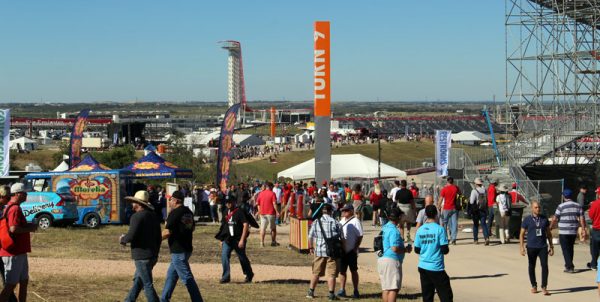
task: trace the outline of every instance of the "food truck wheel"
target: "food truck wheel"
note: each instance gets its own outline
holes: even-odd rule
[[[47,214],[42,214],[38,216],[37,216],[35,220],[35,223],[39,226],[37,227],[43,230],[47,229],[51,226],[52,226],[53,221],[51,216]]]
[[[98,228],[100,225],[101,220],[100,216],[96,213],[89,213],[85,215],[83,221],[84,225],[88,227],[89,228]]]

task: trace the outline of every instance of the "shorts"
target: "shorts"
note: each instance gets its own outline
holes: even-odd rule
[[[400,290],[402,281],[402,266],[400,261],[394,259],[383,257],[378,258],[377,267],[380,277],[382,290],[387,291],[396,290]]]
[[[5,274],[6,284],[17,284],[21,281],[30,279],[28,273],[29,269],[28,264],[28,257],[26,253],[14,256],[3,256],[2,259],[5,269]]]
[[[407,223],[414,224],[416,220],[416,217],[415,212],[412,208],[410,204],[400,204],[399,202],[398,206],[402,211],[404,214],[403,218],[402,218],[401,222],[405,222]]]
[[[275,215],[261,215],[260,218],[261,225],[260,226],[260,230],[263,231],[267,229],[267,224],[270,230],[275,230],[276,228],[276,223],[275,225],[276,218],[275,220]]]
[[[344,273],[346,273],[348,269],[349,268],[351,272],[355,272],[358,270],[357,261],[358,256],[356,252],[355,251],[351,251],[347,253],[346,253],[341,257],[340,261],[340,265],[339,272]]]
[[[378,205],[372,205],[373,212],[377,212],[380,208],[380,206]]]
[[[280,204],[276,204],[276,206],[278,213],[281,213],[282,205]]]
[[[353,203],[353,205],[355,213],[358,212],[362,212],[363,206],[363,205],[362,201],[358,200],[354,200]]]
[[[313,271],[313,275],[321,277],[326,276],[330,278],[336,278],[338,274],[338,265],[337,260],[329,257],[315,257],[313,261],[313,265],[312,269]]]

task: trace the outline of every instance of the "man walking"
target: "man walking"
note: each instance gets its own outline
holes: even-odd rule
[[[401,234],[407,241],[411,240],[410,232],[412,224],[415,223],[416,213],[416,206],[413,195],[411,191],[407,189],[407,180],[401,180],[400,185],[400,189],[395,192],[395,198],[398,203],[398,207],[404,213],[402,222],[401,220],[399,226]],[[406,233],[404,230],[404,226],[406,226]]]
[[[497,179],[493,179],[490,183],[487,190],[488,210],[487,219],[486,223],[488,228],[488,235],[492,237],[492,226],[494,219],[494,205],[496,202],[497,193],[496,188],[498,181]]]
[[[189,264],[189,259],[193,250],[192,239],[193,241],[193,232],[195,228],[194,216],[190,209],[182,205],[184,197],[180,191],[175,191],[169,200],[169,204],[171,211],[167,217],[165,228],[162,234],[162,240],[167,239],[171,255],[171,262],[167,272],[166,279],[161,298],[161,302],[169,302],[177,282],[179,278],[187,289],[190,296],[190,301],[197,302],[202,302],[203,300]]]
[[[481,178],[475,178],[474,183],[475,185],[475,189],[471,191],[469,202],[469,210],[473,223],[473,239],[475,244],[478,244],[478,240],[479,228],[481,226],[486,246],[489,245],[489,239],[488,228],[486,224],[486,221],[488,209],[488,202],[486,198],[486,191],[483,187],[483,183]]]
[[[342,225],[342,240],[344,253],[340,261],[340,289],[337,294],[339,297],[346,297],[346,290],[347,270],[350,269],[354,291],[353,292],[353,298],[359,298],[359,293],[358,289],[359,279],[357,261],[359,250],[359,248],[363,238],[363,231],[361,223],[354,215],[354,210],[353,205],[347,203],[341,210],[342,219],[340,222]]]
[[[280,183],[279,181],[274,184],[273,191],[276,197],[276,202],[277,208],[276,206],[277,213],[279,213],[276,218],[276,224],[279,225],[281,224],[280,217],[282,210],[281,200],[282,198],[282,188],[280,187]]]
[[[246,245],[250,226],[243,209],[237,208],[235,202],[232,200],[227,200],[226,205],[227,209],[218,234],[214,237],[221,242],[222,251],[221,258],[223,271],[220,283],[230,283],[230,261],[231,253],[235,250],[242,268],[242,270],[245,275],[245,283],[251,283],[254,276],[250,262],[246,254]]]
[[[527,251],[528,261],[528,269],[531,286],[531,293],[538,293],[535,271],[537,258],[539,258],[542,271],[542,282],[541,287],[544,295],[550,295],[547,290],[548,274],[548,255],[552,256],[554,253],[554,248],[552,242],[552,235],[549,221],[544,215],[540,214],[540,203],[534,200],[531,205],[532,214],[523,220],[519,237],[520,243],[520,252],[523,257]],[[527,249],[525,251],[524,238],[527,232]]]
[[[313,222],[309,234],[310,249],[311,253],[315,255],[312,267],[313,275],[310,281],[309,289],[306,297],[312,299],[314,295],[315,288],[318,283],[320,277],[326,276],[329,293],[328,300],[337,300],[335,293],[335,288],[336,278],[338,274],[338,260],[328,253],[327,242],[328,239],[337,238],[341,237],[341,226],[332,216],[333,208],[331,204],[325,203],[322,208],[322,215]]]
[[[260,219],[261,225],[260,224],[261,247],[265,247],[264,241],[267,227],[270,231],[271,235],[271,246],[276,246],[280,245],[276,241],[276,218],[279,214],[279,211],[277,209],[277,198],[273,191],[273,184],[270,182],[266,182],[266,189],[257,194],[256,203],[258,207],[258,211],[260,215]]]
[[[405,248],[403,239],[397,227],[403,217],[403,212],[398,208],[393,208],[388,216],[389,220],[382,228],[383,254],[378,260],[377,267],[381,282],[382,290],[382,301],[387,302],[396,301],[397,295],[401,287],[402,279],[402,263],[406,252],[410,254],[411,250],[410,244]]]
[[[27,195],[23,183],[15,183],[10,187],[11,198],[3,212],[3,215],[6,219],[9,235],[14,239],[14,246],[8,250],[4,247],[0,248],[0,253],[4,267],[5,286],[0,294],[0,301],[4,302],[8,301],[14,294],[14,290],[19,284],[18,301],[26,301],[27,296],[29,276],[28,255],[31,251],[30,233],[37,231],[37,224],[32,224],[27,222],[20,206],[27,199]]]
[[[581,206],[571,199],[572,195],[572,191],[568,188],[563,190],[563,202],[556,208],[554,219],[553,217],[551,227],[554,228],[558,225],[559,231],[559,240],[565,263],[565,268],[564,272],[569,273],[575,273],[573,261],[574,251],[574,245],[577,238],[577,232],[579,225],[581,228],[581,237],[585,238],[586,227],[582,209]]]
[[[124,200],[131,202],[134,213],[130,219],[130,226],[128,232],[120,237],[120,242],[123,246],[131,242],[131,253],[136,269],[134,276],[133,285],[125,299],[126,302],[136,301],[137,298],[143,287],[146,298],[148,302],[157,302],[159,299],[153,285],[153,279],[152,272],[153,268],[157,262],[161,241],[161,234],[160,221],[154,212],[154,208],[149,202],[149,193],[143,190],[137,192],[133,197],[129,196]]]
[[[589,212],[589,216],[592,222],[592,228],[590,232],[590,246],[591,260],[587,265],[589,269],[597,270],[597,262],[600,255],[600,192],[600,187],[596,188],[597,199],[591,203]]]
[[[438,202],[438,208],[442,208],[442,203],[443,201],[442,220],[442,225],[445,230],[450,232],[451,238],[451,242],[454,246],[456,243],[457,234],[458,228],[458,212],[456,209],[457,196],[460,192],[459,188],[453,184],[453,178],[448,176],[446,185],[442,188]]]
[[[446,231],[440,226],[434,222],[437,212],[437,208],[432,205],[425,207],[427,220],[425,224],[418,229],[415,237],[414,248],[416,253],[420,254],[419,259],[418,270],[420,275],[421,287],[424,302],[433,302],[436,291],[441,302],[449,302],[453,301],[453,294],[449,277],[445,271],[444,260],[444,255],[449,253],[448,241],[446,235]]]

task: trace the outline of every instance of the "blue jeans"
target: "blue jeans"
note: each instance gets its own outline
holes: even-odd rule
[[[442,213],[442,223],[445,230],[448,231],[448,227],[450,229],[451,239],[449,240],[454,241],[455,241],[457,237],[458,225],[458,211],[454,210],[443,210]]]
[[[492,233],[492,227],[494,219],[494,210],[493,205],[492,207],[488,207],[487,219],[487,223],[488,233],[490,236]]]
[[[179,278],[182,282],[186,287],[190,296],[190,301],[197,302],[204,302],[201,294],[193,275],[189,263],[189,259],[192,253],[171,253],[171,262],[167,271],[167,275],[161,298],[161,302],[166,302],[170,301],[173,292]]]
[[[252,276],[254,275],[248,258],[245,251],[245,245],[243,249],[238,248],[238,243],[237,241],[230,243],[223,241],[222,248],[222,267],[223,269],[222,280],[230,280],[230,259],[232,251],[234,250],[238,256],[243,272],[246,277]]]
[[[136,269],[133,280],[133,285],[124,301],[127,302],[132,302],[136,300],[143,287],[146,298],[148,302],[158,302],[159,300],[158,296],[153,286],[152,270],[157,262],[157,257],[154,258],[142,260],[134,260],[134,262]]]
[[[478,240],[479,226],[481,226],[484,238],[484,239],[488,239],[489,238],[488,227],[486,223],[487,217],[488,212],[485,210],[481,211],[481,209],[477,215],[473,215],[473,238],[476,242]]]
[[[593,268],[597,268],[597,260],[600,254],[600,230],[592,229],[590,233],[590,251],[592,259],[591,262],[591,267]]]

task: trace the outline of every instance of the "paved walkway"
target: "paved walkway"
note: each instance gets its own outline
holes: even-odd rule
[[[455,299],[462,302],[503,301],[551,301],[598,301],[598,297],[595,271],[583,270],[590,257],[588,244],[576,244],[574,262],[577,272],[573,274],[563,273],[564,262],[560,245],[555,245],[555,255],[549,258],[549,283],[548,288],[552,295],[531,294],[527,268],[527,258],[520,255],[518,242],[502,245],[497,241],[493,240],[490,246],[472,245],[472,233],[459,233],[459,239],[456,246],[450,246],[450,252],[445,258],[446,270],[450,277]],[[369,250],[360,254],[359,260],[360,270],[376,272],[377,255],[372,252],[373,237],[380,232],[380,228],[371,227],[370,222],[364,222],[365,236],[361,247]],[[417,270],[418,260],[418,255],[413,253],[406,256],[403,265],[403,287],[420,288],[419,274]],[[541,282],[541,270],[538,263],[537,273],[539,285]],[[414,229],[410,232],[414,235]]]

